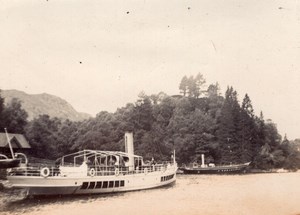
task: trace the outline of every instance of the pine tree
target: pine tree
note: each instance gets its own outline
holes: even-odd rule
[[[225,98],[224,103],[221,109],[221,115],[219,118],[219,128],[217,132],[218,140],[220,144],[220,148],[222,152],[222,160],[227,163],[235,162],[239,162],[239,149],[237,135],[237,130],[239,118],[240,109],[237,98],[237,94],[232,87],[228,87],[225,94]]]
[[[258,139],[257,138],[257,131],[255,127],[254,118],[253,120],[254,115],[254,111],[249,96],[246,94],[243,100],[242,105],[241,112],[241,116],[239,128],[240,128],[239,133],[239,139],[241,147],[240,149],[241,159],[242,162],[246,162],[254,159],[255,151],[255,147],[257,143]]]
[[[153,115],[153,110],[150,98],[142,92],[139,96],[140,97],[135,106],[135,115],[133,116],[136,127],[142,129],[146,131],[150,131],[154,120]]]
[[[253,118],[254,116],[254,112],[252,104],[250,99],[248,95],[249,94],[245,94],[245,96],[242,103],[242,108],[249,116],[249,117]]]
[[[196,93],[196,84],[195,80],[193,76],[190,76],[188,79],[188,83],[187,87],[188,85],[188,89],[187,93],[188,91],[188,96],[191,97],[195,97]]]
[[[184,76],[181,81],[179,87],[180,93],[184,94],[182,95],[185,96],[186,96],[188,89],[188,80],[187,76]]]
[[[199,97],[202,93],[203,92],[202,88],[204,83],[206,82],[202,74],[200,73],[198,73],[194,80],[195,90],[194,94],[195,98],[199,98]]]

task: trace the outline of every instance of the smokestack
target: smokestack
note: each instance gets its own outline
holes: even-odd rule
[[[126,132],[125,135],[125,152],[131,155],[135,154],[134,153],[133,140],[133,133],[131,132]]]
[[[134,154],[133,137],[133,133],[131,132],[126,132],[125,135],[125,152],[128,153],[129,157],[128,165],[129,167],[129,171],[133,171],[134,169]]]
[[[201,162],[201,167],[205,167],[204,158],[204,154],[201,154],[201,158],[202,164]]]

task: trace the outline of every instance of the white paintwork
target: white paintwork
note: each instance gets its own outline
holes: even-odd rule
[[[201,154],[201,158],[202,164],[201,162],[201,167],[205,167],[205,163],[204,159],[205,161],[204,154]]]
[[[50,176],[45,178],[40,176],[9,176],[7,177],[13,187],[18,188],[26,188],[29,195],[52,195],[77,194],[100,193],[105,193],[118,192],[129,191],[153,188],[162,186],[170,184],[176,181],[176,173],[177,167],[176,163],[174,164],[170,164],[166,169],[161,171],[147,172],[143,172],[125,175],[119,174],[120,175],[98,176],[77,175],[75,176],[69,175],[67,178],[62,175],[56,176]],[[95,187],[97,182],[102,182],[105,181],[124,181],[124,186],[120,187],[92,189],[81,189],[84,182],[89,182],[87,183],[95,182]],[[162,180],[162,177],[169,177],[169,180]]]
[[[129,171],[133,171],[134,169],[134,152],[133,137],[133,133],[126,132],[125,135],[125,154],[126,152],[129,156],[129,160],[126,165],[129,167]]]

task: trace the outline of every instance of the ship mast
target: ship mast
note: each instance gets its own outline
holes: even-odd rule
[[[6,135],[10,150],[11,151],[12,159],[15,159],[14,152],[13,154],[13,149],[11,144],[10,139],[8,135],[7,129],[5,128],[4,128]]]

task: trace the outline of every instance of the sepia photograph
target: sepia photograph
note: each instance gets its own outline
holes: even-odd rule
[[[0,0],[0,215],[97,215],[101,214],[144,215],[300,215],[300,0],[128,0]]]

